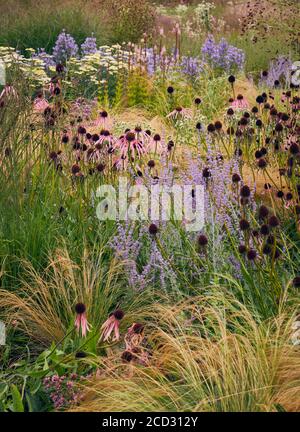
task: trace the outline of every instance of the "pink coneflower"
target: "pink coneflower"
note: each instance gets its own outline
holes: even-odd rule
[[[112,122],[110,117],[107,111],[105,110],[101,110],[103,111],[100,111],[98,116],[95,122],[94,123],[95,126],[100,127],[104,129],[110,129],[112,126]]]
[[[47,100],[41,96],[37,96],[39,97],[35,98],[33,103],[34,105],[33,107],[34,111],[39,112],[44,112],[45,109],[49,107],[49,104]]]
[[[4,102],[5,99],[8,99],[13,97],[17,97],[17,93],[15,89],[12,85],[6,84],[3,89],[0,95],[0,102]]]
[[[112,341],[118,341],[120,337],[119,326],[120,326],[120,322],[124,316],[124,312],[120,309],[118,309],[114,311],[104,323],[101,328],[102,332],[99,340],[108,341],[112,335]]]
[[[249,104],[247,100],[242,95],[238,95],[236,99],[231,103],[230,108],[235,109],[242,110],[247,109],[249,108]]]
[[[154,134],[153,137],[151,137],[148,143],[147,148],[148,152],[152,152],[156,155],[157,154],[162,154],[165,150],[166,152],[167,148],[164,144],[164,142],[159,134]],[[149,167],[149,162],[148,165]]]
[[[59,82],[55,80],[51,80],[50,84],[49,85],[49,91],[52,96],[58,96],[61,92],[61,90]]]
[[[140,323],[133,323],[128,329],[126,334],[124,338],[126,347],[127,348],[125,349],[130,351],[135,348],[140,346],[141,343],[144,337],[144,326]]]
[[[75,327],[79,335],[81,331],[82,338],[83,336],[84,338],[89,330],[90,332],[90,326],[87,320],[86,315],[86,306],[82,303],[77,303],[75,306],[76,317],[75,322]]]
[[[95,144],[105,145],[108,147],[113,147],[116,141],[116,137],[112,136],[108,130],[103,129],[102,131],[101,129],[100,135],[98,140]]]
[[[180,107],[178,107],[170,113],[165,117],[170,118],[171,118],[175,120],[182,118],[183,119],[188,119],[192,118],[192,109]]]
[[[140,139],[135,131],[129,130],[117,140],[114,146],[114,150],[118,150],[120,153],[120,157],[123,158],[131,157],[135,158],[136,156],[139,157],[146,153],[146,148],[145,143],[141,136]]]

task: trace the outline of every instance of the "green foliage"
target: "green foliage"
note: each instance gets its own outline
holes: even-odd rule
[[[138,1],[132,0],[107,0],[111,16],[110,17],[110,24],[113,31],[113,41],[120,42],[127,41],[134,42],[138,42],[143,35],[143,33],[152,33],[155,22],[155,14],[153,8],[148,0],[142,0]]]

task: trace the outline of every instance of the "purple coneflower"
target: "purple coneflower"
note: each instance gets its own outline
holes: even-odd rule
[[[124,312],[120,309],[116,309],[109,317],[104,323],[101,328],[102,332],[99,340],[106,341],[108,341],[112,335],[112,341],[118,341],[120,338],[120,332],[119,330],[120,322],[124,316]]]
[[[76,317],[75,322],[75,327],[78,333],[82,332],[81,333],[82,337],[85,337],[88,331],[90,331],[90,326],[87,320],[86,315],[86,306],[82,303],[77,303],[75,306]]]

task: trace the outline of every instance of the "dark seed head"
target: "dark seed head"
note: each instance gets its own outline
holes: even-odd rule
[[[156,224],[152,223],[152,225],[151,223],[148,229],[151,236],[152,234],[153,236],[157,234],[158,232],[158,228]]]
[[[198,244],[202,247],[206,246],[208,243],[208,239],[204,234],[200,234],[198,238]]]
[[[270,245],[269,244],[265,244],[262,250],[263,254],[266,255],[270,255],[272,251],[272,249]]]
[[[240,191],[240,193],[241,197],[246,198],[250,197],[251,192],[249,187],[247,185],[243,185]]]
[[[260,233],[265,236],[269,235],[270,231],[270,229],[268,225],[267,224],[263,224],[260,229]]]
[[[293,280],[293,286],[296,288],[300,288],[300,276],[296,276]]]
[[[250,226],[249,222],[245,219],[241,219],[239,223],[240,229],[243,231],[245,231],[249,229],[250,227]]]
[[[116,309],[113,313],[112,315],[118,320],[120,321],[124,317],[124,313],[123,310],[119,309]]]
[[[258,163],[258,167],[262,169],[264,169],[267,165],[267,163],[265,159],[264,158],[260,158],[262,159],[259,159]]]
[[[140,323],[135,323],[133,327],[133,332],[136,334],[141,334],[143,332],[144,328],[144,326]]]
[[[127,350],[122,353],[121,358],[123,362],[127,363],[131,362],[134,356],[133,355],[130,351]]]
[[[149,168],[154,168],[155,166],[155,161],[153,160],[149,160],[147,164]]]
[[[245,254],[247,251],[247,249],[245,245],[244,244],[240,244],[238,249],[240,254]]]
[[[77,353],[76,351],[75,358],[79,359],[86,358],[87,356],[87,354],[86,353],[82,351],[78,351]]]
[[[250,261],[255,260],[256,256],[257,258],[257,253],[254,249],[250,249],[247,254],[247,257]]]
[[[80,315],[84,314],[86,310],[86,306],[82,303],[77,303],[75,306],[75,312]]]
[[[241,181],[241,176],[240,178],[239,174],[235,173],[232,175],[232,182],[235,183],[239,183],[237,182]]]
[[[126,140],[129,142],[133,142],[135,139],[135,134],[132,132],[127,132],[126,136]]]
[[[273,228],[277,227],[278,225],[279,227],[279,219],[274,215],[270,217],[269,220],[269,225]]]
[[[74,164],[71,169],[73,175],[74,175],[80,172],[80,168],[79,165],[75,164]]]

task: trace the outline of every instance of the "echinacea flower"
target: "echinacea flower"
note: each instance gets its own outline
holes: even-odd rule
[[[90,326],[87,320],[86,315],[86,306],[82,303],[77,303],[75,306],[76,317],[75,322],[75,327],[79,335],[81,331],[82,338],[83,336],[84,338],[89,330],[90,332]]]
[[[6,84],[3,89],[0,95],[0,102],[4,102],[5,99],[9,99],[12,98],[17,97],[17,93],[15,89],[12,85]]]
[[[146,149],[145,144],[144,137],[135,131],[129,130],[116,141],[114,148],[114,150],[120,150],[120,156],[124,159],[128,157],[135,158],[135,156],[140,157],[146,153]]]
[[[102,332],[99,340],[105,341],[104,342],[109,340],[112,335],[112,341],[118,341],[120,338],[120,332],[119,330],[120,322],[124,316],[124,312],[120,309],[118,309],[114,311],[104,323],[101,328]]]
[[[247,100],[243,96],[242,98],[238,96],[231,104],[230,106],[232,109],[241,110],[247,109],[249,108],[249,104]]]
[[[183,119],[188,119],[192,118],[192,110],[188,108],[178,107],[176,108],[165,117],[170,118],[174,119],[172,120]]]
[[[44,112],[45,109],[49,107],[49,103],[48,102],[45,98],[41,97],[36,97],[38,98],[35,98],[33,103],[34,105],[33,107],[34,111],[39,112]]]
[[[106,110],[102,110],[99,114],[95,122],[94,121],[94,126],[100,127],[104,129],[110,129],[112,126],[112,121],[107,111]]]

